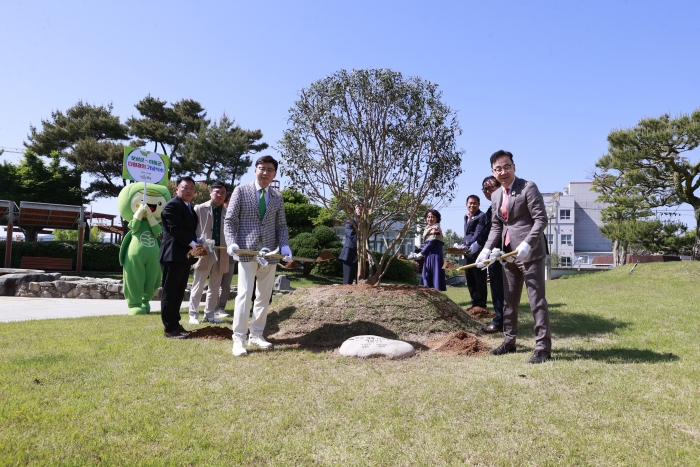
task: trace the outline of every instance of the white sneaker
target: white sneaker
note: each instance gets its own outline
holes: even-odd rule
[[[233,341],[233,347],[232,352],[234,356],[238,357],[247,355],[247,352],[244,346],[243,340],[238,339],[234,338]]]
[[[198,319],[195,317],[190,316],[189,320],[189,324],[191,324],[198,325],[199,323]]]
[[[218,324],[224,322],[214,317],[210,318],[205,317],[202,322],[206,322]]]
[[[230,315],[227,313],[223,311],[220,311],[215,314],[216,319],[217,318],[230,318]]]
[[[248,345],[254,345],[262,349],[270,349],[273,345],[273,344],[267,341],[261,336],[252,336],[252,334],[249,338]]]

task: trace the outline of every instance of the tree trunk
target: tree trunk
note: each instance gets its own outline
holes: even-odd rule
[[[619,240],[615,239],[612,244],[613,262],[613,266],[614,268],[619,266]]]
[[[696,229],[696,238],[692,253],[692,260],[700,260],[700,208],[695,209]]]
[[[627,258],[629,243],[628,241],[623,241],[622,244],[622,248],[620,260],[620,265],[622,266],[627,264]]]

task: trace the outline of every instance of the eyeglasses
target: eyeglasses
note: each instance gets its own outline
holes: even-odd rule
[[[508,164],[501,167],[493,167],[493,172],[498,173],[502,173],[509,172],[513,167],[513,165],[509,164]]]
[[[276,171],[275,169],[269,168],[256,167],[256,169],[263,173],[275,173]]]
[[[494,191],[499,188],[497,187],[499,186],[492,185],[488,185],[482,188],[482,192],[487,193],[489,193]]]

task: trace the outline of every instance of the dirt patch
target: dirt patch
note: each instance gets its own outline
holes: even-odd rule
[[[466,310],[469,315],[476,319],[490,319],[494,317],[496,313],[489,312],[486,308],[474,306]]]
[[[208,326],[203,328],[197,329],[191,331],[187,334],[186,339],[203,339],[226,340],[232,340],[232,336],[233,332],[230,327],[220,327]]]
[[[482,325],[443,293],[430,288],[405,285],[385,285],[375,286],[360,284],[347,285],[321,286],[297,290],[280,298],[269,310],[267,329],[271,340],[297,347],[336,347],[350,337],[361,335],[372,335],[409,342],[417,348],[426,348],[422,344],[440,335],[461,330],[475,333]]]
[[[459,331],[446,336],[426,343],[427,347],[438,352],[450,355],[465,356],[478,356],[487,354],[491,349],[490,345],[481,340],[476,336],[463,331]]]
[[[319,255],[316,260],[317,262],[324,261],[337,258],[331,252],[327,250],[323,250]]]
[[[452,262],[450,260],[446,260],[443,265],[442,269],[449,270],[456,270],[458,269],[456,265]]]

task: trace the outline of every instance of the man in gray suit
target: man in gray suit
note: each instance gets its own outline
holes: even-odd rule
[[[492,227],[484,248],[477,259],[477,267],[487,266],[483,261],[490,258],[492,249],[502,240],[503,252],[518,251],[514,261],[506,263],[503,272],[505,300],[503,328],[504,332],[504,342],[497,348],[490,352],[494,355],[500,355],[516,352],[516,338],[518,330],[518,308],[523,287],[526,283],[528,296],[535,323],[535,350],[528,362],[535,364],[545,362],[551,358],[551,337],[548,306],[545,296],[545,261],[546,249],[542,234],[547,224],[547,217],[543,197],[534,183],[516,177],[513,156],[510,152],[499,150],[490,157],[493,173],[502,186],[492,194]]]
[[[242,249],[260,251],[264,249],[274,250],[279,246],[285,261],[291,261],[292,253],[290,247],[283,200],[280,192],[269,186],[274,178],[278,168],[278,162],[270,156],[264,156],[255,161],[255,181],[235,188],[231,197],[225,220],[225,235],[228,246],[228,251],[238,262],[238,292],[235,302],[233,324],[233,356],[243,356],[247,354],[244,344],[244,340],[250,329],[248,344],[264,349],[272,348],[272,344],[264,339],[262,334],[266,323],[268,308],[274,282],[277,259],[264,260],[260,257],[245,255],[237,256],[234,250]],[[249,322],[249,311],[256,277],[257,284],[253,306],[253,319]]]
[[[204,322],[217,323],[223,323],[215,315],[219,302],[220,288],[223,275],[229,271],[229,254],[224,250],[214,249],[211,253],[200,258],[194,266],[194,273],[189,306],[189,324],[199,324],[199,309],[201,295],[208,276],[209,284],[206,299]],[[203,240],[213,240],[215,245],[226,248],[224,221],[227,212],[224,204],[227,189],[223,183],[216,181],[209,186],[210,200],[196,206],[194,210],[198,217],[198,222],[196,232],[197,237]]]

